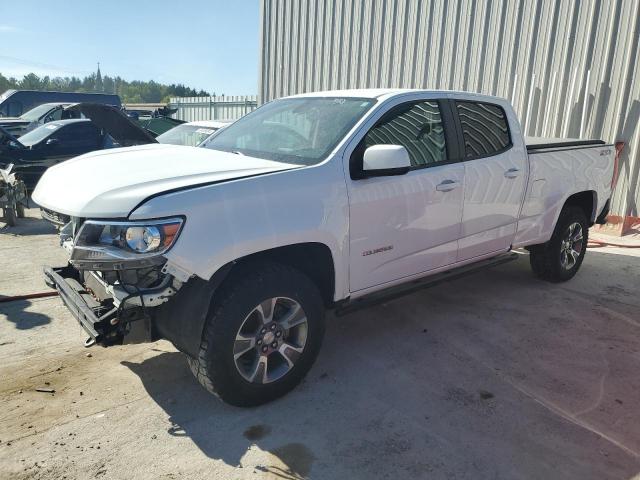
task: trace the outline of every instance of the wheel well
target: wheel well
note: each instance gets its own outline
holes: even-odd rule
[[[330,249],[326,245],[319,243],[301,243],[279,247],[255,253],[236,260],[228,271],[225,279],[240,274],[260,262],[271,261],[291,266],[306,274],[316,285],[320,291],[327,307],[333,304],[335,287],[335,275],[333,259]]]
[[[592,225],[594,220],[594,211],[596,192],[594,191],[586,191],[582,192],[576,193],[567,198],[564,206],[575,206],[581,208],[584,212],[588,220],[590,225]]]

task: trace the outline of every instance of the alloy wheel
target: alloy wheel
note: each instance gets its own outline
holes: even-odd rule
[[[237,332],[233,348],[234,361],[237,369],[244,379],[252,383],[264,384],[273,382],[283,377],[293,368],[303,351],[306,343],[308,332],[308,321],[302,306],[295,300],[285,297],[274,297],[263,301],[253,309],[245,319]]]
[[[584,238],[582,226],[579,222],[573,222],[567,229],[561,241],[560,248],[560,259],[562,267],[566,270],[571,270],[576,264],[584,248]]]

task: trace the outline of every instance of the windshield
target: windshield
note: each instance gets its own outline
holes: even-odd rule
[[[23,135],[19,139],[20,143],[27,147],[30,147],[40,142],[62,126],[60,124],[52,123],[47,123]]]
[[[51,110],[55,108],[56,104],[42,104],[30,110],[23,114],[20,118],[31,122],[37,120]]]
[[[219,128],[184,124],[175,127],[160,135],[156,139],[159,143],[168,144],[192,146],[198,146]]]
[[[204,146],[208,148],[301,165],[313,165],[323,160],[344,136],[371,107],[375,103],[375,99],[332,97],[301,97],[278,100],[268,103],[217,133]]]

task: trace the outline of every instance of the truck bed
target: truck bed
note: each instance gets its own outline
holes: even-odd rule
[[[568,138],[556,138],[534,137],[525,137],[525,143],[528,152],[550,149],[566,149],[590,147],[597,146],[601,146],[606,144],[603,140],[593,139],[589,139],[585,140]]]
[[[582,192],[590,192],[593,198],[593,210],[589,220],[594,221],[600,216],[611,195],[611,180],[614,174],[615,152],[613,146],[601,140],[590,140],[539,138],[525,138],[530,167],[527,192],[521,213],[514,247],[540,244],[550,240],[556,221],[566,200],[570,195]]]

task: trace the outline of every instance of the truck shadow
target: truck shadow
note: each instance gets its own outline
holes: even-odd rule
[[[140,378],[147,392],[167,414],[171,426],[166,430],[172,437],[189,437],[207,457],[223,460],[228,465],[240,468],[253,468],[255,472],[269,472],[275,478],[294,480],[305,478],[310,472],[315,456],[309,448],[288,434],[289,428],[283,429],[276,427],[283,422],[282,412],[291,401],[284,399],[259,408],[243,409],[227,405],[203,389],[192,376],[183,354],[176,352],[164,352],[140,363],[121,362]],[[243,465],[243,458],[254,445],[259,445],[259,450],[269,452],[268,461],[257,465]]]
[[[269,478],[300,479],[312,474],[318,478],[419,478],[429,472],[430,478],[514,478],[526,462],[526,475],[533,478],[578,477],[588,479],[629,478],[638,471],[634,452],[640,451],[640,434],[623,428],[640,398],[640,383],[624,375],[601,376],[609,371],[638,371],[640,361],[633,354],[640,345],[635,292],[640,258],[591,252],[581,272],[572,282],[556,286],[532,278],[526,256],[514,262],[339,318],[328,316],[326,341],[317,363],[300,386],[278,401],[252,409],[230,407],[205,391],[193,378],[182,353],[163,351],[141,362],[121,362],[139,377],[147,392],[169,417],[168,435],[190,438],[205,455],[234,467],[269,473]],[[607,466],[600,461],[599,451],[607,451]]]

